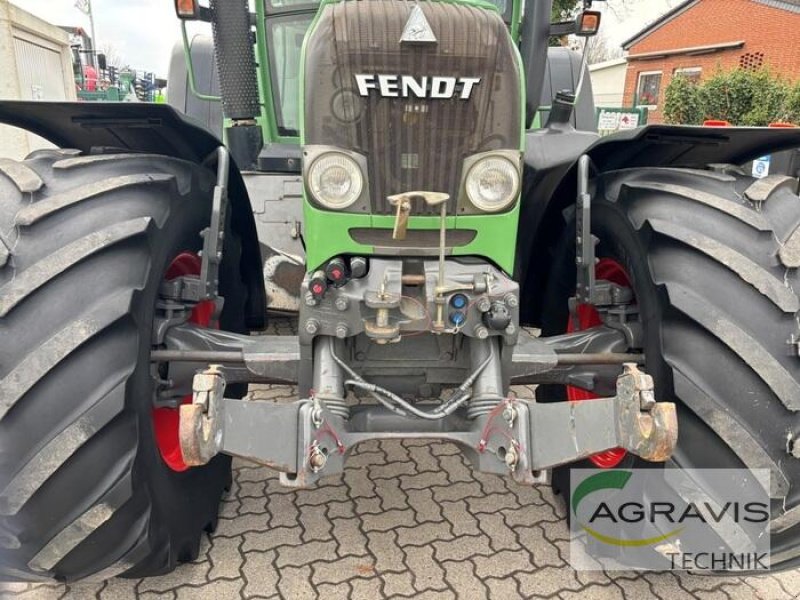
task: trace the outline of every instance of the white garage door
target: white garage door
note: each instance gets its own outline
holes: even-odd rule
[[[46,41],[31,38],[23,32],[15,31],[14,40],[15,50],[20,87],[21,100],[66,100],[65,76],[59,51],[54,47],[49,46]]]
[[[13,39],[19,85],[19,100],[41,100],[60,101],[67,100],[67,76],[71,83],[74,79],[71,72],[65,73],[59,47],[19,29],[13,29]],[[16,159],[21,159],[31,151],[54,146],[50,143],[34,134],[17,129],[2,126],[0,137],[8,141],[0,146],[0,154]]]

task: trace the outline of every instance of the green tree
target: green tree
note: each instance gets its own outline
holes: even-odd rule
[[[767,69],[753,73],[752,82],[752,103],[750,109],[742,116],[741,124],[747,126],[766,126],[774,122],[785,120],[785,106],[791,90],[791,85],[784,79],[774,77]]]
[[[705,119],[717,119],[727,121],[738,126],[752,107],[754,94],[752,72],[740,69],[729,71],[718,70],[714,75],[704,82],[699,91],[700,97]]]
[[[690,125],[698,125],[702,123],[704,115],[700,97],[700,91],[697,83],[684,75],[678,74],[673,79],[665,92],[665,103],[664,114],[666,122]]]
[[[784,120],[788,122],[800,125],[800,80],[791,89],[787,97],[784,109],[785,115]]]
[[[668,123],[697,124],[706,119],[717,119],[727,121],[734,125],[747,126],[764,126],[777,121],[797,121],[800,116],[800,82],[793,85],[767,68],[754,71],[742,69],[726,71],[719,70],[701,84],[692,84],[679,75],[672,79],[666,91],[665,119]]]
[[[578,7],[582,5],[581,0],[553,0],[552,15],[552,20],[555,22],[568,20],[575,15]]]
[[[581,0],[553,0],[551,16],[551,22],[558,22],[567,21],[574,17],[577,11],[578,7],[582,5]],[[549,45],[558,47],[566,44],[568,37],[566,36],[561,37],[551,36],[549,39]]]

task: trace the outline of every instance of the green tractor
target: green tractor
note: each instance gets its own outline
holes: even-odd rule
[[[38,150],[21,162],[0,160],[0,580],[38,580],[161,574],[197,555],[201,534],[216,527],[219,499],[231,482],[231,455],[279,470],[282,485],[302,488],[341,471],[352,448],[366,440],[418,438],[454,442],[481,472],[505,475],[524,485],[551,483],[566,497],[571,469],[649,467],[654,471],[736,467],[769,470],[772,566],[784,569],[800,563],[800,297],[800,203],[795,179],[774,176],[754,181],[737,166],[752,158],[800,145],[800,132],[787,130],[651,126],[602,138],[574,127],[586,89],[580,63],[547,59],[550,35],[596,33],[600,15],[587,4],[575,23],[552,25],[550,0],[353,0],[256,0],[253,15],[246,0],[176,1],[178,16],[212,23],[226,143],[169,106],[151,104],[0,102],[0,120],[52,140],[60,149]],[[297,384],[297,401],[272,403],[244,400],[247,383]],[[269,310],[297,310],[298,336],[263,334]],[[514,398],[510,386],[538,383],[536,401]],[[189,51],[189,94],[201,92]],[[722,545],[738,534],[722,523],[718,532]]]

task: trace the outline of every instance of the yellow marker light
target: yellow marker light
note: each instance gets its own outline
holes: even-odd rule
[[[199,4],[198,0],[175,0],[175,8],[177,16],[182,19],[194,19],[198,18],[199,12]]]
[[[583,37],[588,37],[596,35],[599,30],[601,19],[601,13],[598,11],[585,11],[578,15],[576,31],[575,35]]]

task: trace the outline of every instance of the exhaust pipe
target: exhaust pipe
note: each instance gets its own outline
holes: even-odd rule
[[[254,168],[263,145],[262,132],[255,120],[261,113],[255,57],[249,9],[247,0],[211,0],[210,9],[216,59],[218,70],[224,115],[233,122],[226,130],[229,153],[242,171]]]
[[[538,0],[534,2],[526,2],[525,13],[520,33],[521,37],[520,50],[525,72],[526,88],[526,125],[531,124],[540,105],[547,61],[552,7],[552,0]]]

